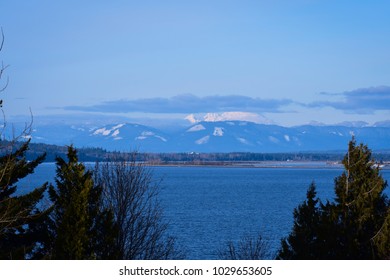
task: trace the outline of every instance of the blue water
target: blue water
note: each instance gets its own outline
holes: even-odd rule
[[[342,173],[342,169],[332,168],[319,168],[235,168],[213,167],[154,167],[152,171],[156,182],[161,180],[160,200],[164,210],[164,217],[170,224],[169,233],[177,238],[177,242],[186,249],[186,258],[191,259],[217,259],[217,249],[221,249],[228,240],[237,241],[244,235],[251,235],[255,236],[260,232],[269,243],[270,250],[275,252],[279,247],[280,239],[289,234],[293,221],[293,209],[305,199],[306,192],[311,182],[315,181],[319,197],[324,201],[333,197],[334,178]],[[20,182],[20,190],[28,190],[48,180],[52,181],[55,174],[55,164],[46,163],[39,166],[33,175]],[[390,182],[390,170],[382,170],[382,176]],[[390,194],[388,188],[385,193]]]

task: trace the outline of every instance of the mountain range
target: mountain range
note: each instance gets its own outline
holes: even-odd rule
[[[143,152],[306,152],[345,151],[349,140],[354,136],[358,142],[362,142],[375,151],[390,150],[390,122],[385,122],[372,126],[368,126],[363,123],[345,123],[338,125],[306,125],[291,127],[286,127],[269,124],[264,124],[247,121],[197,121],[188,126],[165,130],[139,124],[129,123],[117,123],[103,126],[54,124],[34,125],[34,129],[29,137],[36,143],[40,143],[60,145],[68,145],[72,144],[78,147],[96,147],[103,148],[109,151],[130,151],[137,150]]]

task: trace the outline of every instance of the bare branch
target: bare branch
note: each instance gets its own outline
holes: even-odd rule
[[[167,236],[167,230],[168,224],[162,221],[162,209],[158,200],[159,186],[154,183],[152,173],[147,167],[140,163],[136,162],[137,153],[133,153],[127,160],[112,158],[110,162],[96,164],[94,176],[95,183],[103,188],[103,204],[112,210],[116,221],[119,227],[119,234],[116,245],[122,259],[173,259],[181,258],[180,253],[176,250],[174,238]]]
[[[3,30],[1,27],[1,36],[0,49],[0,53],[2,50],[4,45],[4,41],[5,39]],[[1,63],[0,74],[0,81],[2,78],[2,76],[4,72],[8,66],[9,65],[4,66],[3,62]],[[7,87],[9,83],[9,79],[8,76],[5,85],[0,88],[0,93],[4,91]],[[0,100],[0,107],[2,104],[2,100]]]
[[[2,27],[0,28],[1,32],[1,39],[2,37],[0,45],[0,52],[2,50],[4,42],[4,37],[5,39],[3,29]]]
[[[226,260],[255,260],[268,259],[272,258],[272,254],[270,252],[269,245],[267,241],[263,238],[261,234],[258,234],[256,238],[248,235],[244,235],[237,243],[230,241],[226,243],[226,247],[219,250],[218,253],[218,258]]]

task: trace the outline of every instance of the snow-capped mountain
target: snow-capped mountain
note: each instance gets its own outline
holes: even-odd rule
[[[130,151],[135,149],[146,150],[152,152],[157,152],[164,149],[164,147],[169,140],[169,136],[159,130],[149,127],[137,124],[122,123],[122,124],[107,126],[92,130],[87,138],[90,141],[85,145],[89,146],[102,147],[109,150]]]
[[[202,116],[191,114],[184,118],[187,120],[191,123],[196,123],[204,121],[205,122],[210,122],[233,121],[246,121],[261,124],[272,124],[272,121],[261,115],[256,113],[248,112],[224,112],[220,113],[208,113]]]
[[[229,121],[227,122],[202,122],[194,125],[189,128],[178,137],[178,147],[183,150],[191,150],[207,152],[241,151],[254,152],[283,152],[306,151],[318,151],[345,150],[348,142],[353,135],[360,141],[367,143],[373,149],[389,149],[390,128],[330,126],[301,126],[288,128],[274,125],[255,124],[251,122]]]
[[[127,123],[121,123],[97,127],[60,125],[48,125],[35,127],[32,133],[32,141],[50,144],[65,145],[73,144],[79,147],[100,147],[112,151],[127,151],[136,150],[150,152],[287,152],[310,151],[331,151],[338,150],[343,151],[347,148],[347,144],[353,134],[358,141],[367,144],[372,150],[390,150],[390,127],[382,126],[345,125],[323,126],[308,125],[293,127],[285,127],[274,125],[259,124],[253,122],[232,120],[230,121],[208,121],[196,122],[184,128],[169,133],[149,126]]]

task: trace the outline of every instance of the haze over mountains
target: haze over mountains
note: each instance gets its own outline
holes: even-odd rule
[[[228,112],[224,113],[210,113],[203,116],[190,115],[185,118],[189,121],[186,125],[149,126],[130,122],[118,122],[100,126],[92,121],[88,123],[83,122],[63,123],[35,123],[31,134],[32,142],[61,145],[73,144],[77,147],[100,147],[110,151],[127,151],[138,150],[144,152],[297,152],[312,151],[316,152],[335,151],[344,151],[353,134],[359,142],[363,142],[376,151],[390,150],[390,121],[379,122],[372,125],[362,122],[344,122],[337,125],[326,125],[318,123],[291,127],[285,127],[274,124],[269,120],[257,114],[241,112]]]

